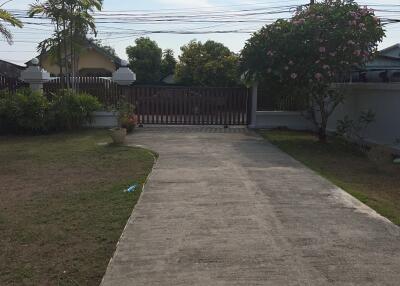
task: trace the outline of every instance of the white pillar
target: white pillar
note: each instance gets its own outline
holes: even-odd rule
[[[128,63],[125,61],[121,61],[121,66],[118,70],[113,73],[112,80],[118,84],[121,85],[129,86],[130,85],[134,82],[136,81],[136,74],[128,67]]]
[[[31,62],[31,63],[26,69],[21,72],[21,80],[28,83],[33,92],[34,91],[43,92],[43,85],[44,83],[49,81],[50,79],[50,74],[39,66],[39,60],[35,58]]]
[[[257,122],[256,124],[257,118],[257,108],[258,90],[258,83],[256,82],[254,82],[252,86],[251,99],[251,122],[249,126],[247,127],[252,128],[256,128],[257,126]]]

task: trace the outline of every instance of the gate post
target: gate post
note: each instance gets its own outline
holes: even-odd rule
[[[50,74],[39,66],[39,59],[35,58],[31,60],[30,64],[26,69],[21,72],[21,80],[28,83],[33,92],[34,91],[43,92],[43,84],[46,82],[50,81]]]
[[[113,81],[120,85],[127,86],[131,85],[132,83],[136,81],[136,75],[128,66],[128,62],[124,60],[121,61],[121,66],[118,70],[113,73],[112,78]]]
[[[250,115],[251,121],[248,126],[250,128],[256,128],[257,126],[257,108],[258,90],[258,82],[253,82],[251,90],[251,110],[250,108],[251,117]]]

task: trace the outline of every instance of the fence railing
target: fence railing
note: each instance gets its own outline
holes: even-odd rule
[[[249,91],[245,88],[219,88],[167,86],[121,86],[106,78],[84,77],[70,78],[67,84],[77,86],[79,92],[84,92],[95,96],[106,107],[115,107],[121,102],[126,100],[135,106],[140,123],[145,124],[174,124],[229,125],[243,125],[250,121],[248,112],[249,102]],[[61,78],[56,78],[44,84],[44,91],[46,95],[50,95],[66,85],[65,79],[62,85]]]
[[[247,89],[243,88],[210,88],[188,87],[144,86],[122,87],[122,96],[126,98],[129,102],[136,106],[136,112],[139,118],[140,123],[147,124],[180,124],[203,125],[240,125],[247,124],[248,120],[248,109],[249,93]]]
[[[76,77],[74,78],[55,78],[48,82],[44,84],[43,88],[46,95],[49,95],[56,92],[62,88],[62,87],[66,88],[68,84],[68,86],[76,86],[78,91],[80,92],[89,94],[99,99],[100,102],[106,106],[116,106],[121,99],[121,87],[110,79],[106,78],[94,77]]]
[[[30,86],[29,85],[21,81],[17,78],[11,78],[1,75],[0,76],[0,90],[7,90],[14,93],[18,88],[26,87]]]

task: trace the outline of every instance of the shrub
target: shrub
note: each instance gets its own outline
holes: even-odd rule
[[[49,99],[40,93],[33,92],[29,89],[21,89],[14,94],[7,92],[0,92],[0,133],[28,133],[32,134],[47,133],[53,131],[71,130],[79,128],[84,124],[91,121],[91,115],[94,111],[98,110],[101,106],[98,100],[92,96],[85,94],[74,94],[64,91],[60,91],[55,94]]]
[[[101,105],[98,100],[94,97],[90,95],[86,94],[74,94],[71,92],[65,91],[60,91],[52,97],[52,101],[51,112],[53,124],[53,129],[58,130],[70,130],[80,128],[83,124],[91,122],[93,112],[100,109]]]
[[[23,132],[34,133],[39,133],[48,131],[48,126],[49,102],[41,93],[33,92],[29,89],[23,89],[14,94],[7,92],[2,92],[0,95],[0,131],[11,133],[19,133]]]
[[[126,128],[128,133],[134,132],[133,131],[136,126],[138,122],[138,118],[135,114],[135,106],[127,102],[121,102],[119,108],[118,107],[119,115],[119,124],[122,128]]]

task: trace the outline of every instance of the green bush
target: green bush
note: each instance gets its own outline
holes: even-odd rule
[[[0,92],[0,133],[30,133],[36,134],[75,129],[79,128],[84,124],[91,121],[91,114],[100,108],[100,104],[98,100],[92,96],[85,94],[75,94],[65,91],[60,91],[53,95],[50,99],[44,96],[40,93],[33,92],[28,89],[21,89],[14,94],[7,92]]]
[[[71,92],[65,91],[61,91],[54,96],[53,95],[51,111],[53,124],[55,130],[69,130],[76,129],[80,127],[86,123],[90,123],[92,119],[92,113],[97,110],[101,109],[101,105],[98,100],[94,97],[90,95],[86,94],[74,94]]]
[[[3,132],[16,133],[26,132],[33,133],[39,133],[47,131],[48,125],[47,126],[49,107],[49,101],[40,93],[35,93],[28,89],[23,89],[14,94],[7,92],[0,93],[0,128]]]

